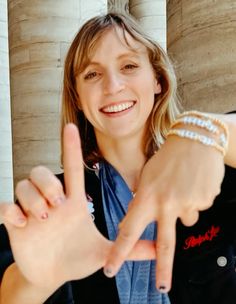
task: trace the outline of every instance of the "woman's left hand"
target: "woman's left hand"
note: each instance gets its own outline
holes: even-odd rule
[[[171,289],[172,269],[175,249],[176,229],[176,224],[177,218],[180,218],[184,225],[190,226],[196,223],[198,219],[200,210],[204,210],[210,207],[213,203],[215,197],[219,194],[224,174],[224,160],[222,154],[214,148],[205,146],[200,143],[174,136],[169,136],[162,148],[147,162],[143,170],[137,194],[131,203],[127,214],[120,225],[119,234],[104,268],[105,274],[111,276],[115,275],[131,250],[139,239],[142,233],[148,224],[154,221],[158,221],[158,235],[156,245],[157,271],[156,280],[156,285],[159,290],[163,292],[167,292]]]

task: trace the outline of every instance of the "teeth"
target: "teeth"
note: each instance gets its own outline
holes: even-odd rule
[[[109,113],[120,112],[125,110],[133,106],[134,102],[127,102],[122,104],[111,106],[109,106],[103,109],[103,112]]]

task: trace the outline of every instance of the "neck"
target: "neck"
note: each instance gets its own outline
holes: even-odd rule
[[[138,185],[141,173],[146,160],[142,147],[142,138],[135,137],[117,140],[118,139],[113,140],[109,138],[98,136],[97,140],[99,148],[103,156],[121,175],[125,181],[132,192],[136,192]]]

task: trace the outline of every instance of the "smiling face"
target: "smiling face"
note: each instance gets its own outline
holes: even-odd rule
[[[116,139],[138,135],[143,136],[147,120],[153,108],[154,102],[154,94],[161,93],[161,88],[154,76],[154,72],[149,60],[148,53],[146,47],[139,42],[134,40],[127,32],[126,35],[128,45],[126,43],[121,29],[111,29],[104,33],[100,40],[98,41],[88,64],[83,71],[76,77],[76,87],[79,98],[79,104],[89,122],[93,125],[98,143],[104,138],[109,138]]]

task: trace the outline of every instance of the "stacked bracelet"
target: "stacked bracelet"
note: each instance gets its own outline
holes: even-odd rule
[[[228,139],[229,134],[228,133],[228,128],[225,123],[221,120],[211,115],[204,113],[203,113],[196,111],[186,111],[179,115],[179,119],[180,118],[188,116],[193,116],[198,117],[202,119],[209,120],[216,125],[217,125],[222,129],[225,134],[225,135]]]
[[[219,151],[225,156],[227,150],[229,133],[228,134],[228,129],[225,123],[215,117],[208,114],[203,113],[196,111],[188,111],[180,114],[178,118],[172,123],[171,128],[167,135],[174,135],[186,138],[197,141],[207,146],[211,146],[215,148]],[[213,134],[215,139],[212,138],[197,132],[183,129],[174,129],[178,124],[191,125],[204,129]]]
[[[172,128],[178,124],[181,123],[185,124],[194,125],[205,129],[215,134],[219,133],[219,131],[218,127],[214,124],[212,122],[210,119],[206,120],[204,120],[200,118],[192,116],[183,116],[185,117],[181,117],[174,121],[170,128]]]
[[[197,141],[207,146],[210,146],[215,148],[223,154],[225,157],[226,149],[220,145],[213,139],[204,135],[200,134],[196,132],[183,129],[171,129],[167,134],[167,136],[172,135],[176,135],[183,138],[186,138]]]

